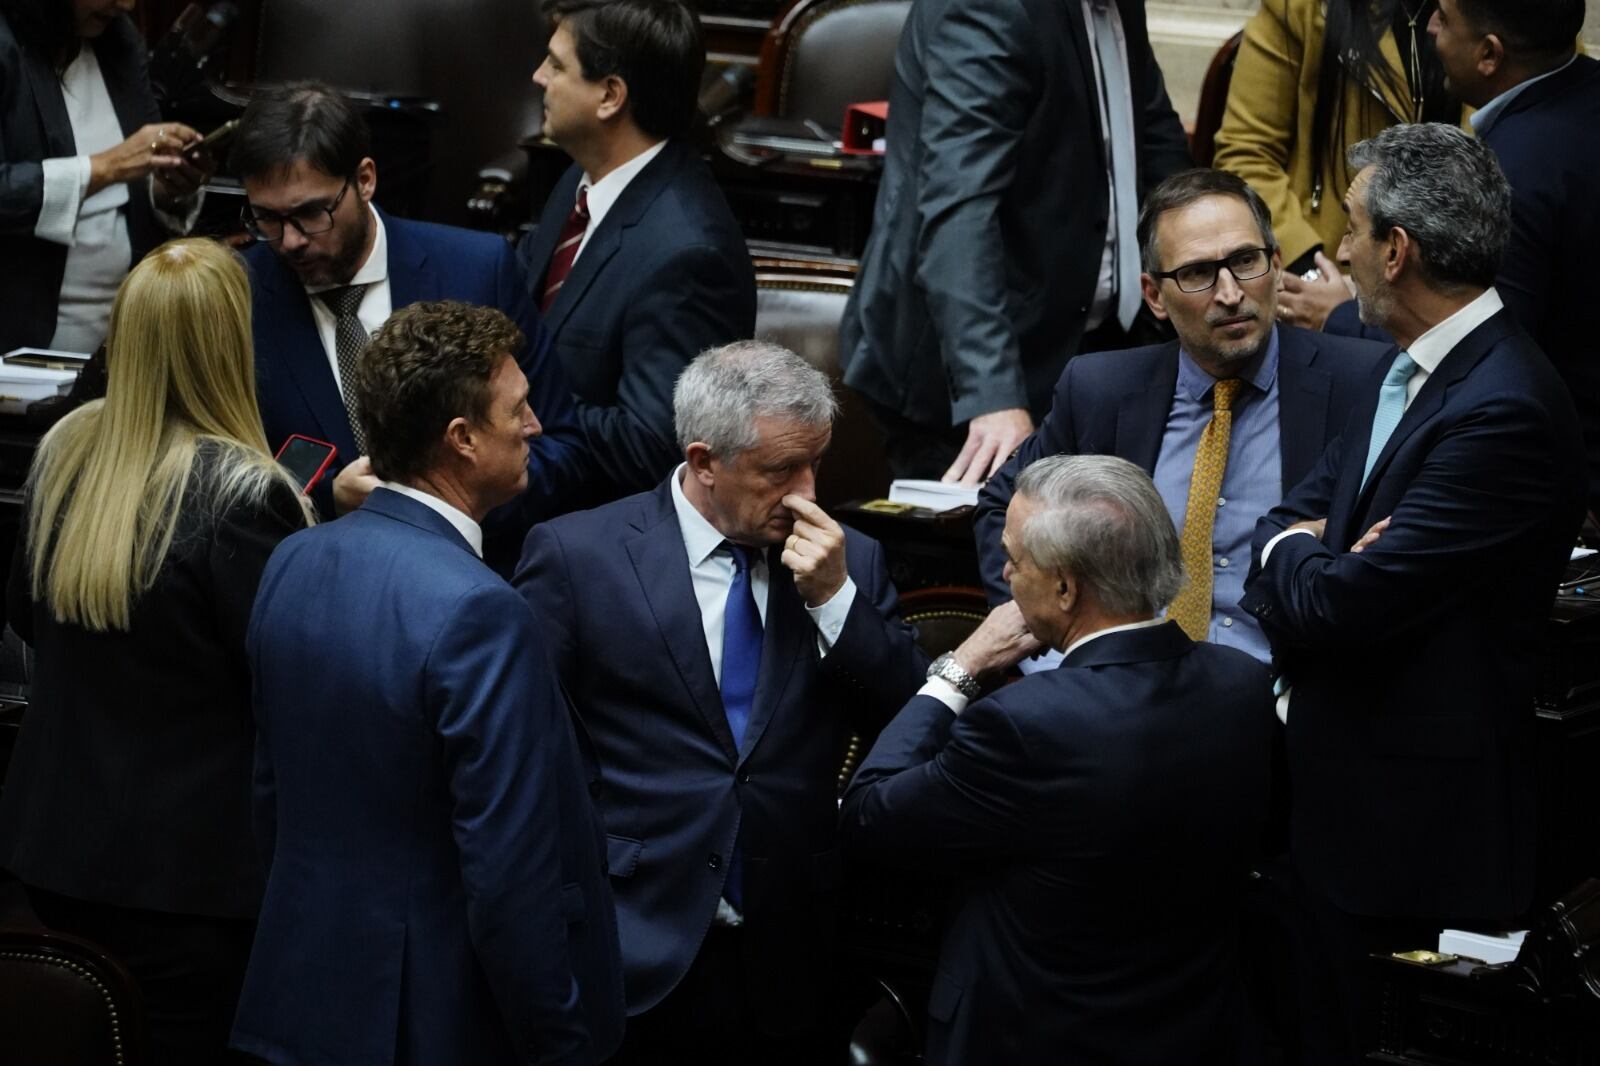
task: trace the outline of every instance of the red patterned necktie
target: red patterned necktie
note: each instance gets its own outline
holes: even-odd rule
[[[540,306],[542,312],[548,312],[557,294],[570,273],[590,219],[587,203],[587,187],[581,187],[577,199],[562,228],[548,268]]]

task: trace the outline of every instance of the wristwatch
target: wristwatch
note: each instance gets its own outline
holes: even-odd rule
[[[969,699],[976,699],[981,693],[981,685],[955,658],[952,652],[947,652],[934,659],[927,670],[926,677],[930,679],[937,677],[949,683]]]

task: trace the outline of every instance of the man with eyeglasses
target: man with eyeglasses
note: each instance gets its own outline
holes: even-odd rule
[[[369,463],[347,382],[367,337],[397,309],[419,301],[450,299],[499,309],[516,323],[527,339],[516,360],[530,383],[530,400],[543,432],[530,443],[528,487],[520,496],[490,514],[484,524],[486,561],[508,573],[530,524],[572,508],[585,473],[586,455],[567,377],[549,352],[549,335],[529,298],[526,277],[509,245],[493,235],[394,218],[372,204],[378,177],[365,122],[345,98],[320,83],[301,83],[258,92],[244,113],[231,158],[248,194],[242,222],[258,243],[244,254],[252,279],[259,401],[269,445],[276,449],[293,432],[328,442],[338,448],[337,476],[311,493],[325,520],[359,507],[378,482]]]
[[[1051,413],[980,492],[975,528],[984,582],[994,605],[1010,600],[1001,536],[1017,473],[1035,460],[1052,454],[1111,454],[1130,460],[1151,474],[1180,534],[1188,582],[1167,613],[1193,638],[1239,648],[1266,664],[1271,651],[1255,620],[1239,608],[1254,524],[1310,471],[1327,442],[1337,436],[1365,378],[1385,350],[1382,345],[1274,324],[1281,261],[1266,206],[1237,176],[1210,170],[1188,170],[1162,181],[1148,196],[1138,224],[1144,299],[1156,317],[1173,322],[1178,341],[1140,348],[1080,356],[1070,361],[1057,384]]]

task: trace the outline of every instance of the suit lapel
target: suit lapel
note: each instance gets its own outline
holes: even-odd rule
[[[777,551],[768,551],[769,588],[761,660],[751,714],[740,759],[741,764],[752,753],[781,703],[797,661],[808,653],[806,637],[816,632],[794,585],[792,571],[775,561]]]
[[[1148,473],[1153,475],[1159,455],[1168,415],[1172,405],[1178,373],[1177,341],[1158,348],[1151,375],[1137,374],[1130,390],[1123,394],[1119,405],[1113,453],[1138,464]]]
[[[1296,329],[1279,328],[1279,425],[1281,488],[1285,496],[1309,473],[1319,458],[1325,441],[1332,384],[1330,373],[1313,367],[1318,351],[1314,335]]]
[[[113,29],[102,36],[96,47],[96,57],[121,130],[126,137],[142,126],[146,116],[135,110],[141,94],[134,80],[142,74],[137,64],[130,61],[137,52],[120,52],[112,43]]]
[[[290,270],[271,252],[254,274],[263,291],[257,318],[257,332],[262,341],[258,362],[266,374],[284,372],[297,388],[315,420],[322,439],[337,446],[340,464],[348,463],[359,456],[343,401],[309,307],[310,297]],[[274,448],[283,442],[268,442]]]
[[[379,212],[384,226],[388,249],[387,279],[389,284],[392,310],[398,310],[425,299],[433,299],[443,288],[436,278],[425,248],[422,244],[414,239],[406,222]]]
[[[47,62],[39,57],[29,48],[20,48],[23,68],[31,85],[43,128],[46,158],[72,157],[77,154],[59,78]]]
[[[652,612],[656,627],[695,706],[732,762],[738,757],[711,665],[702,622],[687,563],[686,550],[671,502],[669,485],[664,484],[657,494],[655,511],[642,522],[639,534],[626,542],[626,549],[640,585],[642,596]]]
[[[574,164],[558,182],[547,201],[539,222],[526,247],[524,264],[531,282],[536,303],[543,292],[545,278],[561,228],[575,201],[576,187],[581,179],[581,170]]]

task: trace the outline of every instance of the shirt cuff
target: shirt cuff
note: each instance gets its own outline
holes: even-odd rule
[[[1302,528],[1291,528],[1276,535],[1267,542],[1263,548],[1261,558],[1261,567],[1265,567],[1271,552],[1279,542],[1290,535],[1299,534],[1314,535],[1311,530]]]
[[[854,581],[847,575],[844,585],[827,601],[818,607],[806,606],[806,610],[817,629],[819,653],[825,657],[839,637],[845,625],[857,591]]]
[[[965,709],[969,702],[968,697],[948,681],[941,677],[929,677],[915,695],[931,696],[947,706],[953,714],[958,715]]]
[[[73,246],[75,226],[90,178],[90,161],[88,156],[48,158],[42,161],[43,184],[40,210],[34,229],[34,236],[40,239],[69,247]]]
[[[181,235],[189,234],[197,220],[204,202],[205,192],[202,186],[186,201],[178,201],[183,214],[173,213],[160,206],[156,193],[154,176],[148,180],[149,197],[151,208],[164,227],[171,233]]]

